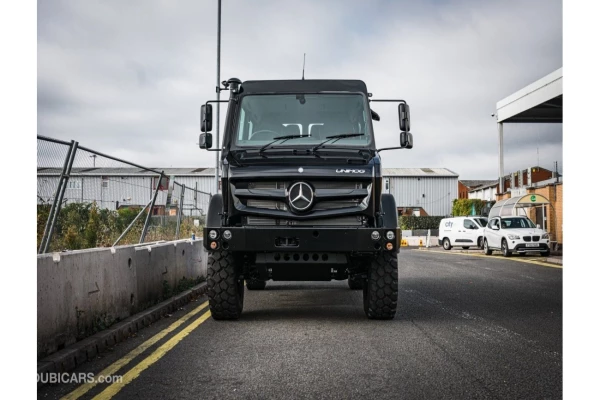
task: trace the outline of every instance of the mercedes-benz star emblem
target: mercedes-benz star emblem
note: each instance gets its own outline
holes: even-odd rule
[[[308,209],[312,204],[314,199],[314,193],[311,187],[307,183],[301,182],[297,182],[290,187],[288,195],[289,203],[292,208],[297,211],[304,211]]]

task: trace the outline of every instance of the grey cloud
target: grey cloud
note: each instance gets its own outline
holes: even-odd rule
[[[496,102],[562,65],[562,6],[560,1],[347,2],[280,2],[263,0],[250,2],[223,1],[222,80],[235,75],[243,80],[260,79],[301,78],[302,54],[307,53],[306,78],[351,78],[364,80],[377,98],[403,98],[410,101],[416,148],[382,153],[385,167],[447,167],[467,179],[494,179],[497,175],[498,154],[496,125],[492,116]],[[197,149],[199,104],[215,97],[216,61],[216,1],[149,2],[69,2],[55,1],[38,3],[38,123],[40,134],[78,140],[83,144],[145,164],[183,166],[214,166],[214,154]],[[537,150],[537,136],[542,136],[545,162],[562,161],[562,125],[546,126],[541,132],[527,125],[505,127],[505,173],[523,167]],[[372,104],[383,118],[375,126],[378,146],[385,147],[398,143],[398,124],[394,105]]]

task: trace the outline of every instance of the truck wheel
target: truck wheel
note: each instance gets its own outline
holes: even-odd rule
[[[349,275],[348,280],[348,285],[350,289],[354,290],[363,289],[363,279],[360,278],[360,276],[354,275]]]
[[[509,257],[511,256],[511,252],[508,248],[508,245],[506,240],[504,238],[502,241],[501,247],[502,253],[504,257]]]
[[[244,296],[244,288],[243,281],[240,276],[240,270],[233,255],[226,251],[209,252],[208,259],[207,279],[209,306],[212,316],[216,320],[234,320],[239,318],[242,312]]]
[[[396,254],[383,253],[376,256],[372,261],[367,273],[367,279],[363,288],[363,295],[364,311],[369,319],[378,319],[385,320],[394,318],[397,309],[398,289],[398,281],[397,258]]]
[[[487,239],[484,239],[483,243],[483,247],[485,255],[490,255],[492,254],[492,250],[489,248],[488,244]]]
[[[252,278],[246,280],[246,287],[250,290],[264,290],[266,286],[266,281],[254,278]]]
[[[452,247],[448,238],[444,238],[442,243],[445,250],[451,250]]]

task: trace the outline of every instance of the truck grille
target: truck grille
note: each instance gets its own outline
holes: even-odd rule
[[[308,181],[306,182],[312,187],[314,194],[314,202],[310,209],[305,212],[296,212],[290,209],[287,190],[295,182],[277,181],[255,182],[249,181],[232,182],[231,187],[235,207],[246,215],[245,220],[247,225],[276,225],[331,226],[361,226],[364,222],[363,217],[355,215],[367,208],[371,193],[371,185],[369,181],[351,181],[347,180],[333,181]]]

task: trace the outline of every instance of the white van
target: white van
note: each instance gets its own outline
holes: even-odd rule
[[[461,246],[464,250],[473,247],[481,248],[483,243],[483,229],[487,224],[487,218],[479,216],[469,216],[465,217],[454,217],[442,219],[439,226],[438,244],[442,246],[445,250],[449,250],[454,246]]]

